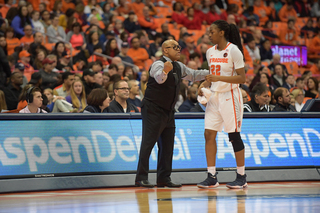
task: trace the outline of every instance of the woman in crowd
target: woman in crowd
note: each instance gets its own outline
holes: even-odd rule
[[[35,70],[39,70],[39,69],[43,68],[42,62],[46,57],[46,52],[44,50],[40,49],[37,52],[36,59],[34,60],[33,67]]]
[[[300,89],[295,89],[290,93],[292,94],[295,101],[294,104],[295,108],[297,112],[300,112],[304,105],[304,97],[305,99],[304,92]]]
[[[116,39],[112,38],[113,39],[109,39],[106,44],[104,53],[109,56],[114,57],[118,55],[120,51],[119,51]],[[111,63],[111,59],[108,59],[108,62]]]
[[[103,113],[108,112],[107,108],[109,105],[111,101],[111,100],[109,97],[107,90],[102,88],[96,88],[98,89],[93,89],[90,93],[87,98],[87,105],[83,112],[86,113]]]
[[[83,110],[86,106],[86,98],[85,89],[82,82],[83,81],[75,80],[72,84],[70,92],[70,95],[66,96],[66,101],[72,104],[75,109],[79,112]]]
[[[319,85],[318,84],[318,80],[314,77],[310,77],[307,82],[307,85],[308,89],[305,94],[305,97],[315,98],[319,98],[319,93],[318,89]]]
[[[88,34],[88,39],[87,48],[89,52],[90,55],[92,55],[94,51],[94,47],[96,46],[100,46],[102,49],[102,51],[104,51],[104,47],[103,43],[99,41],[99,36],[98,31],[90,31],[89,36]]]
[[[66,40],[71,43],[72,47],[76,49],[80,49],[86,45],[86,41],[84,33],[82,31],[81,25],[77,22],[72,25],[72,30],[68,32]]]
[[[44,11],[41,13],[40,13],[42,18],[41,22],[46,30],[51,24],[50,13],[46,10]]]
[[[181,3],[179,2],[175,2],[173,5],[173,11],[171,15],[172,20],[178,24],[182,24],[183,18],[184,20],[185,15],[183,11],[183,7]]]
[[[32,22],[30,18],[29,16],[28,18],[28,11],[26,6],[23,6],[19,8],[18,16],[17,14],[12,21],[11,25],[14,30],[16,36],[19,38],[23,37],[25,35],[24,31],[24,27],[27,25],[31,25],[33,28]]]
[[[182,23],[187,29],[194,30],[201,30],[202,23],[201,22],[201,18],[195,16],[194,9],[191,7],[187,9],[187,14],[182,21]]]

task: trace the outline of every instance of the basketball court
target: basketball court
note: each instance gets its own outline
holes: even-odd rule
[[[278,212],[282,213],[291,212],[312,213],[320,212],[320,181],[303,181],[299,182],[270,182],[248,183],[250,185],[245,189],[233,190],[229,189],[223,184],[214,189],[198,189],[196,185],[185,185],[181,188],[156,188],[151,189],[136,187],[108,188],[77,190],[49,191],[37,192],[0,194],[0,213],[21,213],[47,213],[56,212],[60,213],[69,212],[88,212],[92,213],[101,212],[146,212],[144,213],[153,212],[184,212],[182,213],[195,212],[199,213],[206,212],[239,212],[270,213]]]

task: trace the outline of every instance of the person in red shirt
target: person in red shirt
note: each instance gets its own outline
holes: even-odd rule
[[[185,16],[182,6],[183,5],[179,2],[175,2],[173,5],[173,11],[171,15],[171,19],[178,24],[182,24],[182,22]]]
[[[217,11],[215,9],[215,4],[211,4],[210,6],[210,10],[206,16],[206,21],[208,25],[210,25],[215,21],[221,19],[219,14],[215,12]]]
[[[188,28],[186,29],[195,30],[201,30],[201,24],[202,26],[201,20],[200,18],[195,16],[194,13],[194,9],[191,7],[190,6],[187,10],[187,16],[185,16],[182,22],[182,24],[186,27]]]

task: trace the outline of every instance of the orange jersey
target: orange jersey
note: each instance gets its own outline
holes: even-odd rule
[[[14,38],[10,39],[6,39],[7,45],[7,50],[8,56],[13,54],[14,52],[14,48],[18,46],[20,46],[20,44],[21,44],[19,39],[17,38]]]
[[[281,30],[279,36],[281,42],[285,44],[292,44],[292,42],[297,40],[298,38],[297,32],[295,30],[291,29],[287,29],[285,30]]]
[[[259,17],[260,23],[264,23],[263,24],[269,19],[268,17],[271,13],[271,9],[269,7],[262,5],[260,7],[254,6],[254,14],[258,15]],[[264,16],[261,14],[265,14]]]
[[[149,55],[147,51],[145,50],[147,49],[142,48],[138,48],[137,50],[133,48],[130,48],[127,53],[127,55],[131,57],[135,65],[137,65],[139,67],[143,67],[145,66],[145,62],[148,58],[149,60]]]
[[[34,40],[33,36],[29,37],[24,36],[20,39],[20,43],[24,45],[29,45],[34,42]]]
[[[316,36],[312,39],[310,44],[309,49],[313,52],[319,53],[320,51],[320,39],[319,35],[317,36]]]
[[[291,9],[289,12],[287,9],[287,5],[284,5],[280,10],[278,14],[279,18],[282,22],[286,22],[290,19],[288,18],[294,18],[296,21],[298,17],[296,12],[295,9]]]
[[[310,67],[310,71],[311,71],[313,75],[319,75],[320,74],[320,70],[317,66],[316,64],[313,64],[311,68]]]

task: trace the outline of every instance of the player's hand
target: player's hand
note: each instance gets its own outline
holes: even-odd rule
[[[219,76],[214,75],[210,74],[206,76],[205,75],[205,80],[209,82],[215,82],[219,81]]]
[[[168,61],[164,63],[164,67],[163,71],[167,74],[173,69],[173,66],[171,62]]]
[[[198,94],[199,96],[203,96],[204,95],[201,89],[202,88],[209,88],[211,83],[207,81],[205,81],[202,83],[201,84],[198,89]]]

